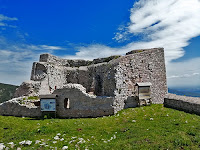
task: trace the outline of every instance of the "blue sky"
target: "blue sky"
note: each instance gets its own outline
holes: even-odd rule
[[[161,47],[165,47],[165,57],[167,69],[168,87],[183,87],[187,86],[192,87],[200,86],[200,33],[200,0],[170,0],[166,1],[162,0],[137,0],[139,1],[121,0],[61,0],[57,1],[53,0],[22,0],[18,1],[10,0],[0,0],[0,82],[20,85],[24,81],[29,80],[33,61],[38,61],[40,53],[50,53],[65,58],[91,59],[101,57],[118,54],[124,55],[129,50],[144,48]]]

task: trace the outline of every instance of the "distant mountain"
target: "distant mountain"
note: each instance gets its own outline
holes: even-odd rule
[[[200,97],[200,88],[175,88],[171,89],[173,88],[168,88],[168,92],[173,94],[185,96],[198,97]]]
[[[13,96],[15,92],[16,88],[18,88],[18,86],[6,84],[0,83],[0,103],[1,103],[5,101],[10,100]]]

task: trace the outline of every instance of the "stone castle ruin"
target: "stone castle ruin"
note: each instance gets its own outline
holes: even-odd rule
[[[114,114],[125,108],[134,107],[138,106],[139,92],[139,86],[143,86],[146,88],[141,88],[144,92],[147,88],[150,95],[149,103],[163,103],[165,95],[167,94],[166,75],[164,55],[164,48],[155,48],[151,49],[133,50],[122,56],[112,56],[105,58],[94,59],[93,61],[83,60],[76,60],[62,59],[49,54],[41,54],[39,62],[34,62],[32,67],[31,80],[27,82],[23,82],[17,90],[15,94],[16,98],[4,103],[0,104],[0,114],[3,115],[38,117],[42,115],[41,109],[39,104],[33,103],[29,105],[22,104],[19,102],[23,96],[39,96],[43,98],[47,97],[56,99],[56,114],[60,117],[66,118],[73,117],[95,117]]]

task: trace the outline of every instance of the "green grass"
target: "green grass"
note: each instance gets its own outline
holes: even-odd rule
[[[20,147],[23,149],[37,149],[41,150],[46,149],[55,149],[56,146],[59,149],[66,145],[71,149],[100,149],[98,150],[107,149],[125,149],[123,150],[132,149],[147,149],[154,150],[167,149],[171,150],[178,149],[176,150],[184,149],[189,150],[194,149],[200,149],[200,116],[179,111],[168,108],[164,108],[163,105],[153,105],[149,106],[137,108],[132,108],[124,110],[113,116],[108,117],[75,119],[52,119],[36,120],[29,118],[20,118],[16,117],[0,116],[0,142],[7,146],[7,143],[12,142],[16,144],[14,148]],[[19,142],[24,140],[29,140],[34,142],[30,146],[26,145],[19,145]],[[36,139],[46,143],[47,147],[35,144]],[[53,139],[58,133],[62,134],[58,137],[65,139],[62,141]],[[53,141],[58,141],[54,145]],[[81,138],[85,139],[81,142]]]
[[[40,98],[36,96],[31,96],[27,98],[29,99],[27,100],[38,100]]]

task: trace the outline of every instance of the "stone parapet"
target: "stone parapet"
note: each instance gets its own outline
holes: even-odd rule
[[[177,109],[177,110],[181,110],[186,112],[193,113],[200,115],[200,97],[193,97],[181,96],[173,94],[167,94],[167,95],[164,100],[164,106],[167,107]]]

